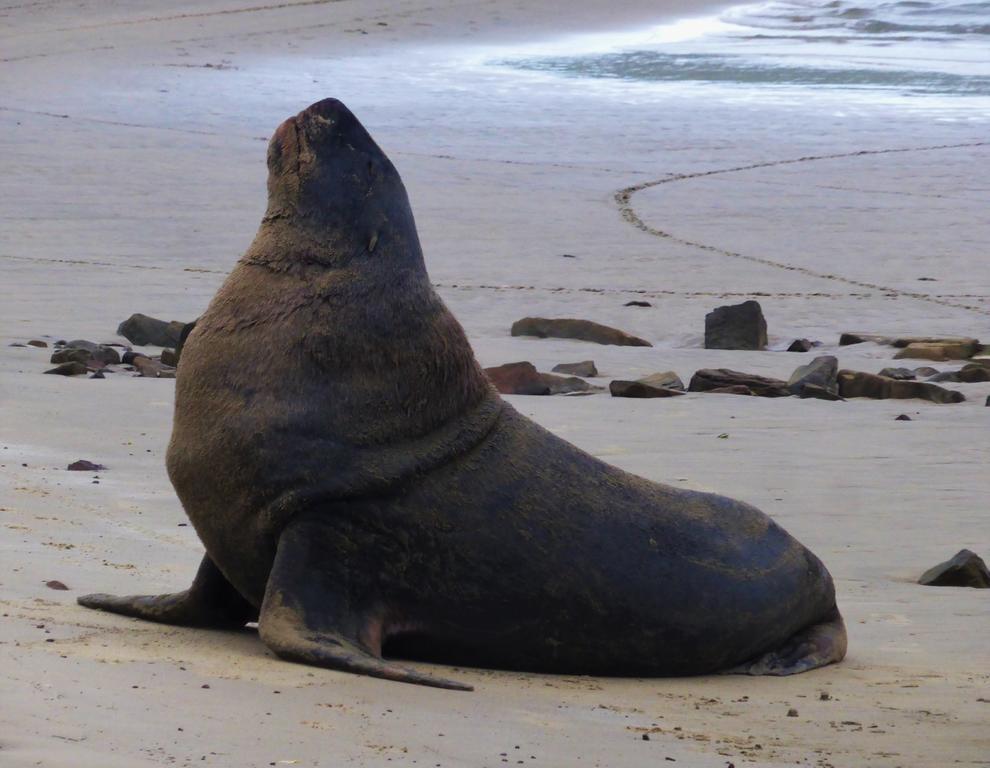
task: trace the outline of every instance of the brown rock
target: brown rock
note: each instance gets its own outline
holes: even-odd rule
[[[527,361],[522,361],[484,369],[484,373],[501,394],[532,395],[550,395],[550,386],[542,380],[534,365]]]
[[[713,389],[707,390],[707,393],[712,394],[724,394],[750,396],[755,396],[755,393],[747,386],[738,384],[729,386],[719,387]]]
[[[928,381],[935,382],[946,382],[977,383],[990,381],[990,369],[981,365],[976,365],[970,364],[957,371],[949,371],[938,373],[930,377]]]
[[[836,390],[812,383],[805,383],[802,387],[799,393],[799,397],[803,399],[820,399],[828,401],[843,401],[844,399],[838,394]]]
[[[31,340],[26,343],[30,346],[40,348],[47,348],[48,346],[47,342],[40,340],[34,339],[36,340]]]
[[[555,366],[551,369],[555,373],[567,374],[571,376],[592,377],[598,376],[598,371],[593,361],[588,360],[574,363],[562,363]]]
[[[548,386],[550,395],[564,394],[589,393],[603,391],[602,387],[592,385],[585,381],[581,378],[573,376],[561,376],[545,373],[538,373],[539,380]]]
[[[175,378],[175,370],[162,365],[160,361],[140,355],[133,357],[132,364],[139,373],[141,377],[156,378]]]
[[[60,591],[69,590],[69,587],[62,582],[58,580],[50,580],[45,582],[46,586],[51,589]]]
[[[952,558],[926,571],[919,579],[919,584],[930,586],[951,586],[981,588],[990,588],[990,573],[985,562],[971,550],[963,549]]]
[[[978,342],[971,340],[931,342],[916,342],[908,344],[895,355],[895,359],[923,359],[937,361],[966,359],[972,356],[978,348]]]
[[[43,373],[65,376],[72,376],[84,374],[89,370],[85,364],[73,361],[74,362],[65,362],[60,364],[54,368],[46,371]]]
[[[173,368],[177,366],[178,362],[178,357],[174,349],[163,349],[160,359],[162,364]]]
[[[847,345],[861,343],[869,341],[874,343],[894,346],[900,348],[905,348],[913,344],[961,344],[972,349],[971,353],[965,356],[969,357],[977,353],[980,348],[978,340],[967,337],[929,336],[894,336],[878,334],[850,332],[841,333],[839,345]]]
[[[735,371],[728,369],[701,369],[695,373],[690,382],[688,390],[694,392],[702,392],[740,385],[747,387],[754,395],[766,397],[785,397],[791,395],[786,383],[780,380]]]
[[[649,342],[626,333],[620,330],[586,320],[576,319],[553,319],[529,317],[515,322],[512,326],[511,336],[535,336],[541,338],[551,337],[582,340],[607,345],[634,346],[652,346]]]
[[[759,303],[751,300],[737,305],[720,306],[705,316],[705,349],[762,350],[767,346],[767,325]]]
[[[610,394],[614,397],[641,398],[663,398],[680,396],[686,393],[682,390],[652,385],[640,381],[614,380],[609,384]]]
[[[960,392],[949,390],[927,382],[901,381],[859,371],[841,370],[838,374],[839,393],[843,398],[864,397],[878,399],[905,399],[918,398],[937,403],[957,403],[965,400],[965,396]]]

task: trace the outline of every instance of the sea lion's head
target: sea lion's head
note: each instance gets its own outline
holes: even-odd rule
[[[306,239],[331,247],[318,249],[317,260],[335,266],[350,262],[356,255],[380,253],[398,238],[403,246],[395,251],[415,254],[421,260],[415,225],[404,186],[394,166],[347,107],[336,99],[324,99],[283,122],[274,133],[268,148],[268,208],[264,221],[274,226],[285,225],[305,233]],[[307,258],[314,259],[314,253],[307,248]]]

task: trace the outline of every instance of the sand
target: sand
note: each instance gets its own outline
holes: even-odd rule
[[[469,65],[479,46],[513,45],[580,32],[622,29],[684,13],[688,2],[657,4],[431,2],[163,3],[31,3],[0,9],[0,298],[0,766],[300,765],[535,766],[747,765],[930,766],[990,764],[990,619],[985,591],[919,587],[917,575],[964,547],[990,556],[986,464],[989,383],[949,385],[967,394],[966,403],[781,400],[705,395],[650,401],[589,397],[511,398],[524,413],[601,458],[652,479],[741,498],[763,508],[827,562],[851,633],[849,657],[842,665],[787,679],[722,677],[675,680],[614,680],[443,669],[478,689],[463,695],[295,666],[273,658],[251,632],[223,633],[157,626],[83,610],[74,598],[88,591],[165,592],[186,587],[202,553],[163,472],[175,382],[112,376],[102,381],[43,376],[50,351],[8,346],[34,338],[113,340],[117,324],[134,311],[182,321],[195,318],[251,238],[264,205],[264,142],[277,122],[322,96],[338,96],[351,106],[399,167],[410,192],[432,277],[486,366],[526,359],[545,370],[560,362],[594,358],[606,382],[673,368],[686,380],[698,367],[724,367],[783,377],[816,354],[837,354],[843,366],[874,372],[892,363],[893,349],[872,344],[838,348],[841,330],[990,336],[990,284],[985,270],[989,157],[983,124],[858,105],[812,114],[795,103],[736,103],[682,94],[656,96],[635,87],[604,93],[577,82],[550,85],[538,77],[509,80]],[[771,351],[708,352],[701,347],[705,312],[747,298],[758,298],[769,321]],[[618,348],[509,337],[512,321],[529,314],[589,318],[650,339],[654,348]],[[799,336],[824,342],[813,354],[779,352]],[[79,457],[107,465],[97,475],[64,470]]]

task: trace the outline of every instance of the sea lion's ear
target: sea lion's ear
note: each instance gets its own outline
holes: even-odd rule
[[[276,130],[269,143],[267,161],[269,172],[274,176],[281,176],[288,170],[295,167],[300,148],[299,146],[298,127],[294,118],[290,118],[282,123]]]

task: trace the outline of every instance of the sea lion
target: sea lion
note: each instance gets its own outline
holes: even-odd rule
[[[603,463],[523,417],[497,395],[475,360],[463,330],[430,286],[406,193],[397,171],[354,116],[337,100],[324,100],[282,123],[269,143],[269,204],[256,238],[187,338],[178,374],[173,432],[167,455],[169,477],[207,552],[190,589],[171,595],[127,597],[92,595],[80,598],[81,605],[166,623],[223,628],[257,621],[261,640],[282,658],[390,679],[453,688],[470,688],[397,665],[382,654],[473,666],[590,675],[665,676],[729,671],[787,675],[839,661],[847,643],[830,575],[820,561],[763,513],[741,502],[650,482]]]

